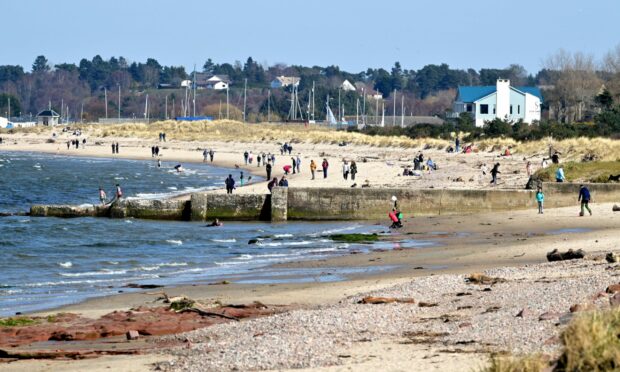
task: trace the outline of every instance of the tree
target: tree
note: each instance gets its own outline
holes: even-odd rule
[[[210,57],[204,64],[203,67],[203,72],[207,73],[208,74],[214,74],[215,65]]]
[[[595,102],[600,105],[603,109],[608,110],[612,107],[613,103],[613,98],[611,94],[608,89],[604,88],[602,92],[595,97]]]
[[[78,71],[78,67],[75,64],[71,63],[63,63],[61,64],[57,64],[54,66],[56,70],[58,70],[70,72],[76,72]]]
[[[380,92],[385,98],[389,97],[392,92],[393,88],[393,80],[391,76],[387,71],[383,69],[378,69],[375,75],[375,80],[374,89]]]
[[[8,111],[9,99],[10,101],[10,110],[11,108],[10,116],[14,117],[16,116],[20,116],[22,111],[20,102],[18,98],[12,95],[4,93],[0,93],[0,115],[5,115]]]
[[[397,60],[394,65],[391,71],[392,83],[392,90],[396,89],[397,90],[402,90],[403,84],[403,72],[400,64]]]
[[[23,78],[24,74],[24,69],[20,66],[5,65],[0,67],[0,83],[7,82],[7,81],[16,82]]]
[[[41,55],[37,57],[36,58],[32,66],[32,72],[34,73],[38,73],[47,72],[50,70],[50,66],[48,64],[48,60],[42,55]]]

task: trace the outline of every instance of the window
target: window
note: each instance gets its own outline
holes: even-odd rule
[[[510,113],[512,116],[513,112],[513,107],[514,106],[510,105]]]
[[[493,114],[496,114],[496,105],[493,105]]]
[[[488,114],[489,112],[489,108],[488,104],[481,104],[480,107],[480,114]]]
[[[466,106],[466,110],[467,112],[471,112],[473,111],[472,104],[467,104]]]
[[[518,105],[517,108],[517,114],[520,114],[520,105]]]

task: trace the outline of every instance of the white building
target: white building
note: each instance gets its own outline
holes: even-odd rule
[[[351,83],[347,80],[346,80],[341,84],[340,88],[344,91],[356,91],[356,86]]]
[[[482,127],[486,121],[491,121],[497,118],[509,121],[514,123],[521,120],[526,123],[530,124],[541,119],[541,106],[543,99],[539,88],[535,87],[514,87],[510,85],[510,81],[506,79],[498,79],[495,86],[477,86],[459,87],[456,99],[453,106],[453,116],[457,117],[462,113],[466,112],[471,114],[477,127]]]
[[[41,111],[41,112],[37,114],[37,125],[51,126],[55,126],[59,124],[60,115],[53,110],[49,109],[47,110]]]
[[[1,117],[0,118],[0,128],[7,128],[9,123],[7,118]]]
[[[279,76],[281,77],[276,77],[271,83],[271,88],[275,89],[284,88],[288,86],[292,86],[296,87],[298,86],[300,82],[300,78],[298,77],[291,77]]]
[[[206,80],[206,88],[208,89],[219,90],[225,90],[229,88],[229,86],[230,82],[228,76],[222,75],[215,75]]]

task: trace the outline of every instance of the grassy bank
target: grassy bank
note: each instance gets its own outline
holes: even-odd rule
[[[569,162],[562,164],[567,180],[573,182],[587,182],[604,183],[609,182],[609,175],[620,175],[620,161],[603,161],[601,162]],[[551,182],[555,181],[555,174],[558,168],[558,165],[552,165],[547,168],[538,170],[535,174],[542,180]]]
[[[560,338],[563,346],[561,355],[552,365],[543,355],[537,355],[517,357],[511,356],[494,356],[484,372],[515,372],[570,371],[616,371],[620,369],[620,308],[610,309],[612,310],[588,312],[577,315],[562,333]]]

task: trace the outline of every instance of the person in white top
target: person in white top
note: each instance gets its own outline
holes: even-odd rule
[[[343,172],[343,176],[346,181],[348,178],[349,173],[350,169],[348,162],[345,160],[344,159],[342,168]]]

